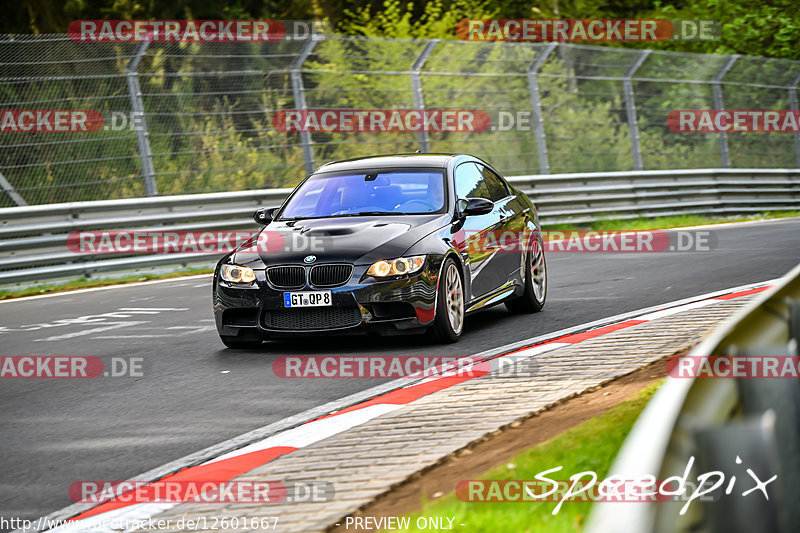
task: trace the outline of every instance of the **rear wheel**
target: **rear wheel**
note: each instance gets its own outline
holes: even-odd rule
[[[256,348],[262,344],[263,338],[257,335],[249,334],[244,334],[237,336],[230,336],[220,335],[220,339],[225,346],[232,349],[241,349]]]
[[[452,343],[458,340],[462,332],[465,312],[463,283],[460,272],[453,258],[447,258],[442,269],[442,276],[438,283],[437,310],[433,325],[430,331],[435,340],[442,343]]]
[[[547,276],[545,256],[540,242],[537,241],[538,246],[533,246],[526,258],[524,276],[525,282],[523,295],[519,297],[506,301],[505,304],[509,311],[521,313],[532,313],[541,311],[545,304],[547,288]]]

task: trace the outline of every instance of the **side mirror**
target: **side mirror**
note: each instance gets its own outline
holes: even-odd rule
[[[484,215],[492,212],[494,208],[494,203],[488,199],[480,198],[468,198],[464,199],[459,199],[458,204],[461,217]]]
[[[273,219],[275,212],[279,209],[276,207],[271,208],[260,208],[254,213],[253,218],[255,222],[262,225],[266,225],[270,223]]]

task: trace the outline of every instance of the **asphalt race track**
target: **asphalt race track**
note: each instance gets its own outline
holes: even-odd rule
[[[469,355],[500,345],[628,311],[722,289],[779,277],[800,261],[800,219],[714,228],[718,248],[707,252],[661,253],[551,253],[548,257],[549,286],[547,307],[538,315],[510,315],[502,305],[467,319],[463,339],[453,346],[432,345],[424,338],[320,337],[267,343],[258,351],[225,350],[217,336],[211,316],[210,277],[187,279],[0,303],[0,355],[74,355],[142,357],[145,377],[81,379],[3,379],[0,383],[1,422],[3,450],[0,456],[0,515],[33,519],[70,504],[67,488],[78,480],[123,480],[226,439],[377,384],[379,380],[346,379],[326,380],[288,380],[275,377],[270,366],[275,356],[297,354]]]

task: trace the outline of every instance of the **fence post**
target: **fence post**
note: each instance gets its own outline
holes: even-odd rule
[[[797,87],[800,82],[800,73],[793,80],[789,89],[790,108],[793,110],[800,110],[800,106],[798,104]],[[800,169],[800,134],[796,130],[793,134],[796,156],[797,165]]]
[[[26,201],[23,198],[14,188],[8,181],[0,171],[0,186],[3,190],[16,205],[20,206],[24,206],[28,205]]]
[[[723,96],[721,83],[723,78],[737,60],[740,55],[730,55],[724,64],[712,79],[712,86],[713,102],[715,110],[722,110],[724,107]],[[730,157],[726,131],[719,131],[719,137],[721,160],[722,168],[730,168]]]
[[[158,195],[150,145],[144,112],[144,108],[137,70],[140,62],[149,46],[149,41],[145,40],[138,45],[134,56],[128,63],[126,67],[126,74],[132,111],[137,114],[138,118],[136,132],[146,196],[154,196]]]
[[[558,44],[557,42],[547,44],[544,49],[534,60],[529,67],[527,73],[530,103],[532,108],[534,132],[539,162],[540,174],[549,174],[550,170],[542,112],[538,82],[538,71],[551,54]]]
[[[305,44],[300,52],[290,65],[290,77],[292,85],[293,95],[296,108],[301,111],[306,111],[307,107],[305,99],[304,88],[301,69],[306,59],[312,52],[318,40],[312,35]],[[306,174],[311,174],[315,169],[315,159],[313,149],[313,140],[309,131],[301,131],[300,135]]]
[[[643,163],[635,104],[634,93],[632,82],[632,77],[653,50],[644,50],[639,53],[634,61],[626,72],[623,82],[625,103],[630,136],[634,170],[643,170]]]
[[[425,109],[424,97],[421,82],[421,71],[425,63],[432,53],[440,39],[433,39],[427,43],[412,65],[410,73],[413,103],[416,110],[421,111]],[[428,132],[422,127],[418,133],[419,147],[420,152],[425,153],[430,151]]]

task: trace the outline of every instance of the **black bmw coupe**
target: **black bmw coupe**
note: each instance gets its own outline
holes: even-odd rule
[[[232,348],[253,347],[272,337],[288,335],[369,331],[390,334],[427,332],[440,342],[455,342],[462,334],[465,315],[502,302],[513,312],[538,312],[546,301],[547,277],[541,232],[535,206],[525,194],[512,187],[489,164],[469,155],[412,154],[363,158],[325,164],[300,183],[280,207],[258,209],[253,218],[266,227],[219,262],[214,272],[213,301],[216,325],[223,344]]]

